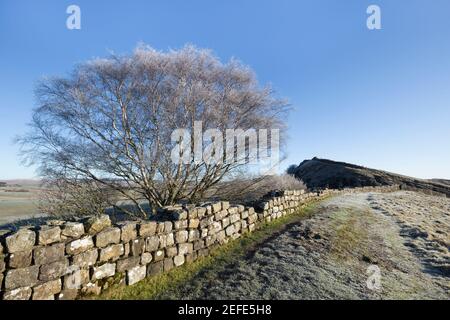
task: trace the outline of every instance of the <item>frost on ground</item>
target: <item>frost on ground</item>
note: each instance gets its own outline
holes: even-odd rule
[[[162,298],[208,299],[450,299],[450,278],[449,271],[450,199],[433,197],[407,191],[388,194],[367,193],[343,195],[324,201],[318,208],[313,218],[291,225],[282,232],[267,240],[245,257],[228,265],[218,265],[200,273],[187,283],[165,294]],[[367,283],[370,274],[367,267],[377,265],[381,273],[379,290],[369,289]]]

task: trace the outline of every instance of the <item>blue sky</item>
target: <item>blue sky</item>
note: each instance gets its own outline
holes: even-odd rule
[[[43,0],[37,1],[1,0],[0,5],[0,179],[27,178],[35,176],[33,169],[20,166],[16,146],[12,144],[13,136],[25,132],[34,106],[33,88],[37,80],[46,75],[64,75],[78,62],[107,55],[110,50],[119,53],[131,52],[140,41],[162,50],[179,48],[188,43],[212,49],[223,61],[235,56],[253,68],[262,84],[271,83],[279,96],[288,98],[294,108],[289,117],[288,165],[315,156],[340,160],[423,178],[450,178],[450,0],[385,0],[276,0],[193,0],[127,1]],[[369,31],[366,26],[366,8],[371,4],[380,5],[382,15],[382,30]],[[66,8],[73,3],[80,6],[82,14],[82,30],[66,29]]]

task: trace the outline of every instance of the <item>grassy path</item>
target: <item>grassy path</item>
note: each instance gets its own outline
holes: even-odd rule
[[[153,299],[188,299],[183,293],[187,283],[197,287],[199,290],[203,283],[216,278],[218,274],[227,270],[234,261],[244,260],[250,257],[254,254],[258,247],[282,233],[291,226],[296,224],[300,221],[308,218],[316,212],[318,202],[303,205],[296,213],[284,217],[265,225],[260,229],[248,234],[217,249],[209,257],[203,257],[192,263],[176,268],[165,274],[161,274],[152,278],[148,278],[133,286],[125,287],[114,287],[108,290],[98,297],[100,299],[134,299],[138,300]]]

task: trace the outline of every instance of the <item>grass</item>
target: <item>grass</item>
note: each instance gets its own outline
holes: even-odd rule
[[[175,268],[168,272],[152,277],[147,278],[140,282],[132,286],[123,286],[116,285],[105,291],[99,296],[95,299],[148,300],[166,298],[165,293],[169,291],[176,292],[176,288],[183,285],[186,282],[192,279],[201,272],[219,266],[227,265],[238,259],[241,259],[270,238],[286,229],[290,225],[309,217],[314,213],[320,199],[302,206],[294,213],[280,218],[269,223],[262,224],[259,229],[251,233],[248,233],[239,238],[213,250],[208,256],[199,258],[194,262]]]

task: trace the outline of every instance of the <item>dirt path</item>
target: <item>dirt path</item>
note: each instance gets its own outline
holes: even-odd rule
[[[180,288],[165,293],[161,298],[210,299],[450,299],[450,276],[448,272],[450,264],[449,245],[448,239],[450,232],[450,200],[426,196],[414,193],[400,192],[391,194],[364,193],[339,196],[325,201],[317,208],[317,213],[310,219],[291,225],[282,232],[270,238],[245,257],[229,265],[219,265],[202,272]]]

